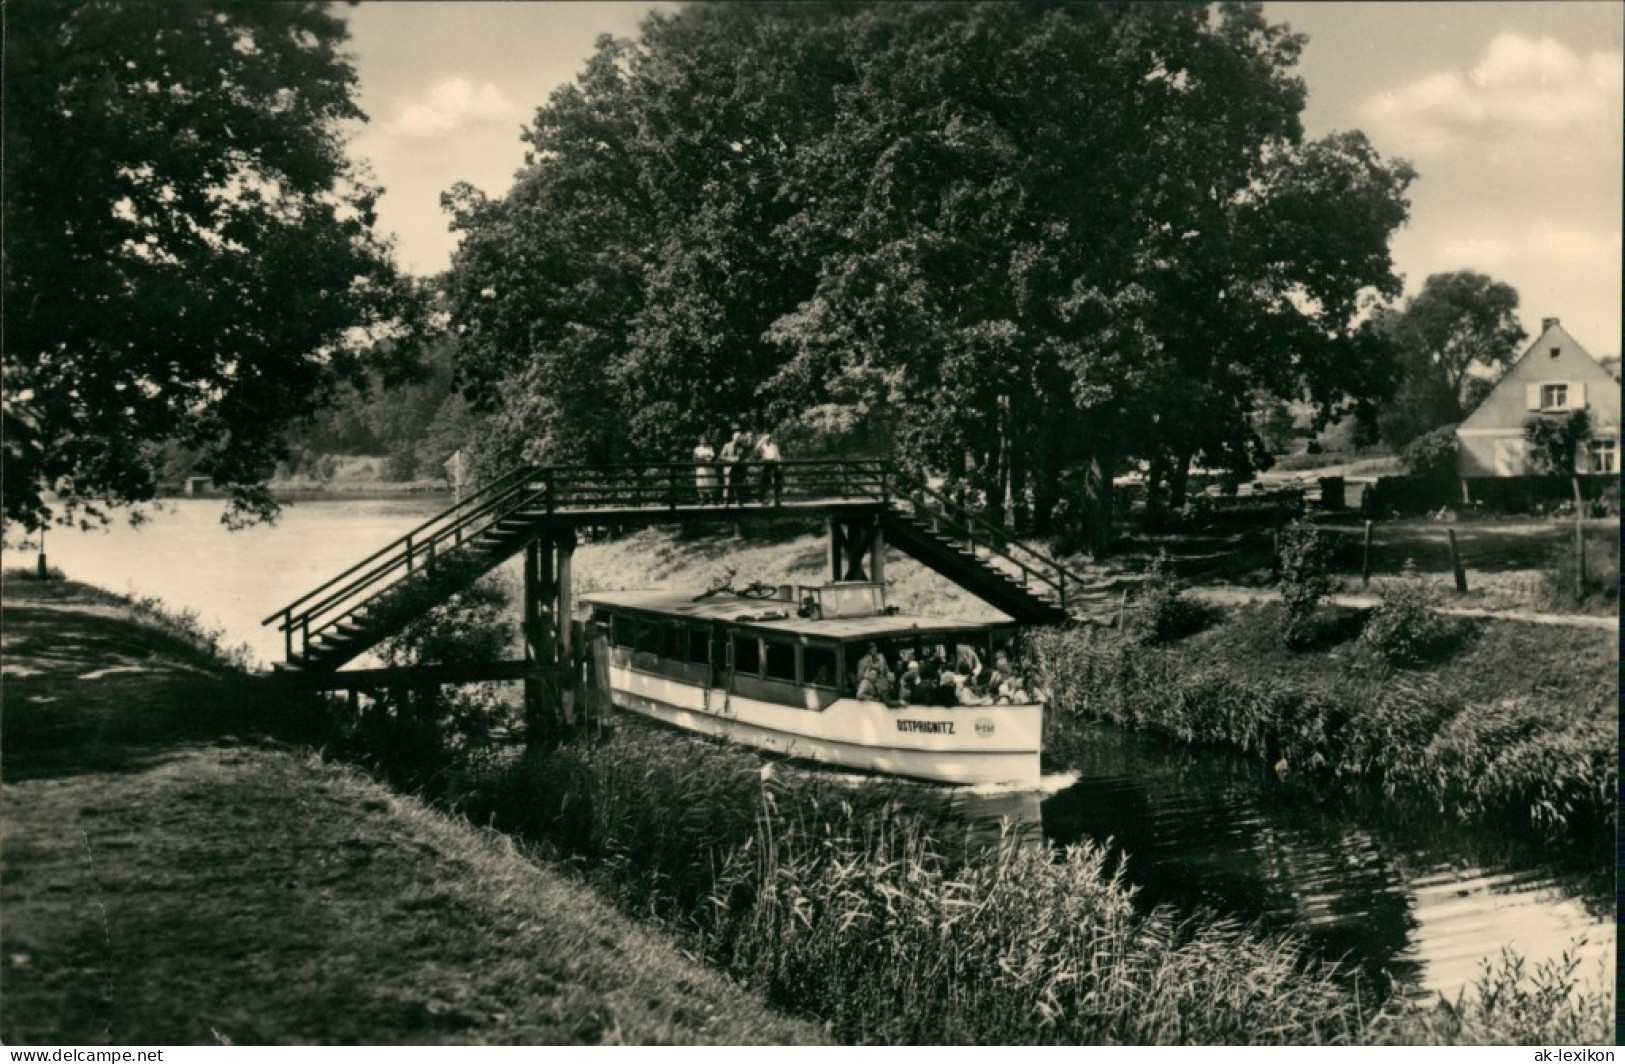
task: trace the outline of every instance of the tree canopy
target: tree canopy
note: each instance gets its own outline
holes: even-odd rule
[[[1388,349],[1354,327],[1363,309],[1399,293],[1387,242],[1407,216],[1408,165],[1383,160],[1357,131],[1305,141],[1299,120],[1305,88],[1290,72],[1304,40],[1248,6],[1136,4],[724,4],[651,16],[637,42],[603,39],[583,74],[539,109],[526,137],[535,152],[511,193],[496,201],[459,188],[446,199],[464,236],[450,284],[467,391],[494,416],[491,450],[500,460],[680,456],[698,435],[750,420],[779,431],[794,453],[884,452],[995,510],[1031,505],[1041,526],[1065,510],[1085,524],[1124,464],[1143,460],[1177,494],[1193,461],[1244,469],[1263,459],[1253,416],[1261,401],[1311,399],[1328,416],[1386,386]]]
[[[1418,294],[1407,300],[1402,310],[1381,310],[1372,318],[1372,328],[1395,350],[1399,377],[1393,401],[1379,420],[1385,441],[1396,448],[1441,426],[1458,424],[1484,392],[1473,382],[1487,380],[1471,371],[1495,375],[1509,366],[1526,334],[1517,316],[1518,294],[1511,286],[1473,271],[1429,275]]]
[[[341,50],[347,30],[325,3],[211,3],[141,0],[45,0],[7,7],[5,53],[5,517],[28,526],[94,516],[153,497],[159,444],[181,445],[202,455],[201,468],[234,490],[231,516],[248,519],[275,511],[262,485],[283,453],[282,432],[349,379],[360,379],[364,353],[409,316],[413,303],[373,227],[376,191],[346,158],[340,123],[363,117],[354,102],[355,73]]]

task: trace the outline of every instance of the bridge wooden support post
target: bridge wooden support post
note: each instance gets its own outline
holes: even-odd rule
[[[576,535],[569,530],[549,532],[526,545],[523,631],[526,661],[537,667],[537,673],[524,680],[528,742],[535,746],[554,742],[576,723],[574,683],[559,681],[559,675],[573,675],[575,666],[571,627],[573,603],[572,566]],[[543,678],[543,669],[560,674]]]
[[[884,542],[879,515],[854,518],[831,517],[829,521],[832,578],[836,581],[853,580],[857,581],[884,580]],[[868,573],[864,570],[866,557],[869,565]]]

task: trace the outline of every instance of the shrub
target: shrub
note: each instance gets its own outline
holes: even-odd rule
[[[521,727],[521,709],[499,683],[471,683],[382,691],[354,712],[335,706],[340,748],[383,771],[397,787],[440,794],[451,776],[467,772],[499,755],[508,738]],[[471,664],[504,658],[514,634],[507,619],[512,595],[499,577],[486,577],[432,607],[381,644],[377,654],[387,666]],[[406,595],[427,596],[435,589],[426,585],[407,585],[395,601],[397,608]]]
[[[1463,631],[1463,624],[1437,611],[1435,591],[1419,576],[1413,560],[1407,559],[1399,582],[1388,585],[1379,592],[1380,600],[1365,623],[1362,638],[1392,665],[1413,666],[1439,660],[1446,656],[1459,644]]]
[[[1580,408],[1565,415],[1535,415],[1524,420],[1523,435],[1528,444],[1528,460],[1533,471],[1539,474],[1562,475],[1571,473],[1575,467],[1575,456],[1591,435],[1591,424],[1588,411]]]
[[[1334,590],[1338,584],[1332,574],[1332,549],[1327,537],[1309,522],[1298,520],[1282,528],[1278,542],[1279,584],[1282,599],[1287,611],[1285,637],[1288,648],[1303,649],[1314,642],[1313,614],[1321,599]]]
[[[1410,442],[1402,452],[1403,467],[1407,475],[1431,483],[1454,483],[1457,473],[1457,445],[1456,426],[1452,424],[1440,427]]]
[[[1203,605],[1183,596],[1184,586],[1175,574],[1167,553],[1160,551],[1147,570],[1145,582],[1134,598],[1136,609],[1128,620],[1128,633],[1140,644],[1153,644],[1170,642],[1201,630],[1209,621],[1212,611]]]

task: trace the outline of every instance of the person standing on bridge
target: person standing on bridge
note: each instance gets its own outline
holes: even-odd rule
[[[693,460],[696,464],[695,480],[698,499],[701,504],[717,502],[718,475],[715,464],[716,453],[702,434],[692,453]]]
[[[769,433],[764,432],[758,441],[755,452],[755,459],[761,463],[761,499],[766,502],[770,492],[774,506],[782,505],[783,472],[781,463],[782,457],[779,449]]]
[[[737,471],[736,466],[743,457],[742,434],[736,427],[731,437],[724,445],[720,452],[723,500],[724,504],[739,502],[738,487],[736,481]]]

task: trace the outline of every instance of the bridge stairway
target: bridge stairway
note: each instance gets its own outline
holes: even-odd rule
[[[723,499],[720,476],[709,487],[698,481],[693,463],[564,467],[520,467],[487,485],[263,620],[285,632],[285,661],[274,667],[283,674],[320,674],[335,671],[398,632],[422,614],[520,552],[535,537],[593,526],[697,521],[726,522],[878,506],[886,496],[889,471],[884,463],[872,460],[783,462],[774,470],[743,462],[733,468],[731,495]]]
[[[991,523],[929,490],[901,491],[896,474],[885,463],[871,460],[783,462],[772,480],[758,478],[762,470],[735,466],[735,480],[752,485],[746,497],[724,501],[697,482],[693,464],[581,467],[521,467],[484,487],[265,619],[285,632],[285,661],[275,667],[284,674],[326,674],[338,670],[522,550],[537,536],[567,533],[581,527],[631,523],[725,522],[813,514],[877,515],[887,542],[1021,622],[1050,625],[1081,617],[1101,618],[1111,596]]]
[[[1076,620],[1108,621],[1118,607],[1116,588],[1108,583],[1083,577],[1044,553],[1034,549],[1002,527],[956,505],[935,492],[926,491],[893,497],[882,516],[887,543],[1023,624],[1050,625]]]

